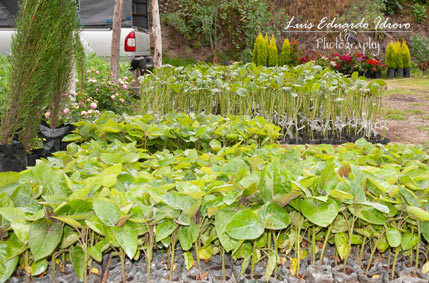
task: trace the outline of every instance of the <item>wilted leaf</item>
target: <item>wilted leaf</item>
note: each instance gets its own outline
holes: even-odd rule
[[[336,250],[341,259],[344,259],[348,254],[349,247],[348,249],[348,247],[347,234],[343,232],[341,233],[339,233],[335,234],[335,244]]]

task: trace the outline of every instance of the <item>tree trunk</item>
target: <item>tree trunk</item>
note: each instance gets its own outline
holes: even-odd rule
[[[113,82],[116,83],[118,82],[119,62],[119,50],[120,46],[121,26],[122,18],[123,0],[115,0],[114,13],[113,21],[112,26],[112,36],[111,55],[110,70]]]
[[[162,46],[161,29],[159,13],[159,9],[158,0],[152,0],[152,32],[154,40],[154,55],[153,59],[155,68],[157,68],[161,67],[162,63]]]

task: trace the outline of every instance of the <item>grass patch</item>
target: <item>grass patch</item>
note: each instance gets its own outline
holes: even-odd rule
[[[177,67],[190,65],[198,63],[199,62],[194,59],[190,58],[171,58],[163,56],[163,64],[168,64]]]
[[[417,126],[416,128],[421,131],[429,131],[429,126]]]
[[[404,111],[398,109],[386,108],[384,110],[383,108],[384,116],[389,120],[405,120],[407,119]]]
[[[424,111],[416,109],[410,109],[405,111],[408,113],[414,115],[421,115],[425,113]]]
[[[413,89],[395,88],[394,87],[389,89],[385,92],[384,91],[384,95],[388,96],[395,95],[413,95],[417,96],[422,95],[422,94],[421,90]]]
[[[429,114],[425,115],[424,114],[421,118],[424,120],[429,120]]]

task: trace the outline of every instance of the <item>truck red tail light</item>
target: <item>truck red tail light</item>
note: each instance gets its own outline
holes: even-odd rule
[[[128,52],[135,52],[136,50],[136,45],[135,32],[133,31],[129,33],[125,39],[125,51]]]

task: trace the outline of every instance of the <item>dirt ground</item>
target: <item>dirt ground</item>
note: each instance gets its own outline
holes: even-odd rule
[[[385,112],[386,121],[388,129],[387,136],[392,142],[396,142],[422,144],[429,146],[429,76],[418,78],[391,80],[387,80],[387,91],[383,103],[383,108]]]

